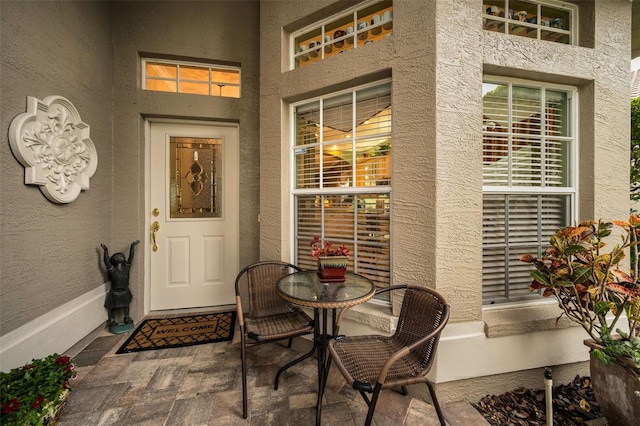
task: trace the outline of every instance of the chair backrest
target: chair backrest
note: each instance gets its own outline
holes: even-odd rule
[[[426,287],[407,285],[394,338],[404,346],[408,346],[437,329],[442,329],[449,319],[449,306],[443,297],[436,291]],[[432,365],[441,333],[438,332],[424,344],[417,348],[415,353],[420,361],[420,366],[422,371],[428,372]]]
[[[238,275],[235,282],[236,290],[236,295],[240,295],[240,283],[242,279],[246,279],[249,307],[248,317],[257,318],[291,312],[290,304],[278,295],[276,289],[276,284],[279,278],[297,271],[301,271],[301,268],[289,263],[280,261],[263,261],[248,266],[241,271]]]

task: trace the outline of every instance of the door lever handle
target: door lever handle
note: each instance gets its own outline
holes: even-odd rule
[[[156,232],[159,231],[160,227],[159,223],[160,222],[156,221],[152,223],[151,228],[151,234],[153,246],[152,245],[152,250],[155,252],[159,251],[158,250],[158,246],[156,242]]]

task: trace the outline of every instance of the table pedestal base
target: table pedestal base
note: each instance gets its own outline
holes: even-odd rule
[[[279,378],[282,373],[289,368],[299,363],[312,356],[316,352],[317,348],[317,344],[314,337],[314,341],[312,349],[309,352],[281,367],[276,374],[275,378],[274,387],[275,390],[278,390],[279,382]],[[287,345],[290,349],[291,344]],[[315,335],[315,330],[314,333]]]
[[[321,426],[322,401],[330,367],[331,359],[327,353],[327,346],[329,341],[333,336],[335,329],[335,316],[336,310],[332,308],[332,315],[331,334],[327,333],[328,320],[326,309],[322,309],[322,322],[320,322],[320,316],[319,309],[314,309],[314,318],[316,326],[314,328],[314,339],[317,343],[318,379],[318,395],[316,407],[316,426]]]

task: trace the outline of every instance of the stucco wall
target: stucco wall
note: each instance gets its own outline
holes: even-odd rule
[[[402,282],[433,283],[434,276],[436,236],[435,185],[436,180],[435,125],[435,37],[434,2],[404,1],[394,3],[394,35],[383,40],[296,70],[282,71],[282,51],[288,49],[288,39],[282,35],[281,26],[294,31],[290,24],[312,14],[327,16],[336,4],[331,2],[299,3],[295,5],[285,1],[271,1],[261,3],[261,19],[264,28],[261,39],[261,158],[263,164],[288,164],[288,138],[287,115],[289,102],[393,76],[393,124],[394,132],[392,217],[394,238],[394,251],[404,253],[393,257],[394,280]],[[288,184],[282,168],[263,167],[261,193],[261,256],[289,258],[290,226]],[[342,6],[352,5],[358,2],[342,2]],[[312,22],[298,22],[298,27]],[[404,149],[410,140],[411,149]],[[279,199],[273,194],[281,194]]]
[[[391,76],[393,110],[392,249],[393,281],[430,285],[443,293],[452,306],[451,323],[445,330],[432,376],[445,393],[445,399],[475,398],[488,389],[507,390],[512,383],[527,384],[545,365],[563,365],[564,378],[583,371],[588,351],[582,345],[583,334],[577,329],[554,330],[554,318],[560,313],[544,303],[520,311],[512,305],[502,313],[499,307],[485,313],[482,303],[482,75],[515,77],[577,86],[579,93],[578,135],[579,139],[579,218],[623,218],[628,215],[629,97],[630,3],[625,0],[575,2],[580,5],[580,35],[577,47],[482,30],[482,9],[478,1],[398,0],[393,2],[394,36],[295,70],[287,70],[288,33],[358,2],[304,2],[270,1],[261,3],[261,152],[262,166],[261,203],[261,256],[291,259],[291,213],[288,174],[288,107],[291,102]],[[464,387],[464,395],[456,391]]]
[[[477,320],[481,317],[482,293],[481,279],[482,269],[482,126],[480,120],[482,116],[482,77],[483,69],[481,45],[482,29],[480,17],[481,8],[476,0],[466,0],[457,2],[436,2],[437,51],[436,70],[436,164],[437,193],[436,198],[436,274],[435,285],[447,298],[452,307],[452,321]]]
[[[481,30],[482,12],[477,1],[401,0],[394,1],[394,36],[298,70],[285,70],[288,41],[281,28],[292,31],[356,2],[271,1],[258,2],[0,2],[2,50],[1,111],[3,138],[0,155],[0,336],[5,334],[106,283],[99,244],[106,243],[113,251],[126,249],[132,240],[141,239],[131,281],[135,297],[131,314],[137,321],[144,312],[144,253],[148,248],[145,204],[144,117],[169,117],[240,122],[240,265],[262,258],[290,258],[291,217],[288,174],[288,104],[300,99],[390,77],[393,89],[393,158],[392,243],[393,281],[425,284],[439,289],[452,304],[452,320],[439,350],[443,355],[434,369],[437,382],[472,390],[468,382],[484,375],[497,389],[512,372],[535,369],[551,363],[579,363],[580,333],[568,339],[557,333],[517,328],[511,308],[507,331],[494,309],[490,325],[481,306],[482,187],[481,160],[482,73],[576,85],[579,90],[580,218],[620,218],[628,215],[629,57],[631,3],[626,0],[581,1],[581,30],[593,28],[593,35],[581,34],[579,46],[566,46]],[[89,189],[68,205],[51,205],[35,187],[24,186],[24,170],[11,154],[6,133],[12,118],[24,111],[26,95],[42,98],[55,93],[71,99],[90,128],[100,162]],[[231,99],[141,91],[139,52],[240,63],[242,68],[242,99]],[[526,355],[514,360],[503,349],[514,347]],[[544,318],[532,318],[536,323],[547,324]]]
[[[393,280],[398,283],[414,283],[442,288],[454,306],[453,316],[457,319],[479,318],[480,296],[477,278],[480,272],[480,255],[477,250],[481,227],[478,215],[480,203],[480,126],[470,126],[481,103],[482,66],[478,40],[480,31],[475,1],[445,2],[404,0],[394,2],[394,35],[380,41],[299,69],[281,72],[282,49],[287,49],[287,41],[279,29],[296,30],[289,23],[308,24],[302,18],[314,14],[327,16],[326,8],[336,5],[329,2],[301,3],[295,7],[289,2],[270,1],[262,3],[261,16],[264,28],[261,39],[261,106],[262,164],[287,164],[288,146],[287,120],[288,102],[392,76],[393,126],[393,196],[392,201],[393,253],[402,253],[393,257]],[[282,180],[282,169],[262,168],[261,233],[261,255],[289,257],[290,221],[288,201],[288,182]],[[451,105],[459,102],[477,104],[466,111]],[[465,236],[461,236],[460,222],[465,222]],[[447,56],[450,60],[436,61],[436,55]],[[468,32],[460,31],[460,26],[473,29]],[[468,165],[471,173],[460,174]],[[280,200],[272,196],[281,193]],[[466,274],[457,274],[462,268]]]
[[[282,177],[286,170],[271,165],[288,163],[288,102],[393,75],[393,194],[392,215],[393,275],[395,282],[415,282],[433,285],[445,294],[452,305],[452,320],[457,321],[481,319],[481,298],[482,192],[481,152],[482,73],[575,85],[580,91],[579,137],[580,177],[580,218],[600,217],[611,218],[625,217],[628,195],[626,168],[617,166],[628,163],[628,89],[630,26],[629,4],[621,0],[592,2],[581,7],[581,48],[481,30],[482,8],[473,0],[455,2],[402,0],[394,3],[394,35],[371,45],[290,72],[283,64],[288,40],[279,27],[292,31],[331,13],[337,5],[330,2],[298,3],[270,1],[262,4],[261,72],[262,160],[269,168],[263,168],[261,254],[289,256],[289,231],[288,181]]]
[[[127,251],[131,242],[140,238],[130,280],[134,301],[130,307],[135,322],[144,315],[144,278],[145,256],[149,240],[145,221],[150,213],[145,211],[145,117],[165,117],[239,123],[240,181],[240,266],[258,260],[259,160],[259,80],[258,75],[259,5],[258,1],[156,2],[34,2],[2,1],[1,6],[2,70],[1,89],[2,125],[0,205],[0,336],[2,340],[2,368],[9,368],[53,351],[64,351],[106,320],[106,312],[102,306],[108,281],[102,261],[101,243],[107,244],[111,252]],[[24,185],[24,169],[11,154],[7,133],[11,120],[25,109],[28,94],[41,99],[52,94],[64,96],[76,106],[83,120],[91,126],[91,137],[98,152],[98,168],[90,183],[90,190],[84,192],[70,205],[51,204],[36,187]],[[175,56],[186,60],[225,61],[241,66],[242,98],[236,99],[141,91],[140,86],[140,52]]]
[[[257,260],[259,188],[259,112],[258,45],[260,25],[258,3],[250,1],[219,1],[195,2],[113,2],[114,67],[114,179],[113,245],[126,247],[133,240],[140,239],[140,253],[149,249],[149,236],[144,222],[152,213],[145,211],[144,117],[164,117],[239,122],[240,151],[240,266]],[[145,91],[140,88],[140,52],[161,55],[176,55],[193,60],[225,61],[241,64],[241,99]],[[144,272],[141,258],[131,280],[135,299],[131,307],[133,319],[140,319],[144,312]]]
[[[25,2],[1,1],[0,5],[1,51],[0,109],[2,127],[0,149],[0,305],[0,336],[5,334],[103,284],[108,279],[103,271],[100,243],[110,243],[112,217],[112,123],[111,116],[112,98],[111,91],[113,58],[111,46],[111,18],[109,4],[100,2]],[[36,186],[24,185],[24,168],[11,153],[8,137],[9,125],[15,116],[26,111],[26,97],[31,96],[42,99],[50,95],[62,95],[75,105],[83,121],[90,126],[90,135],[98,155],[98,167],[90,182],[90,190],[82,192],[74,202],[62,205],[50,203]]]

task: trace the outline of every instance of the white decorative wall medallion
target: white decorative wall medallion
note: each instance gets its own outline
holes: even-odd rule
[[[9,139],[12,152],[25,168],[25,184],[39,185],[42,193],[51,201],[57,203],[70,203],[77,198],[81,190],[89,190],[89,180],[95,172],[97,165],[97,154],[93,143],[89,136],[90,126],[82,121],[78,112],[74,105],[64,97],[53,95],[41,100],[31,96],[27,97],[27,111],[18,115],[11,123],[9,130]]]

